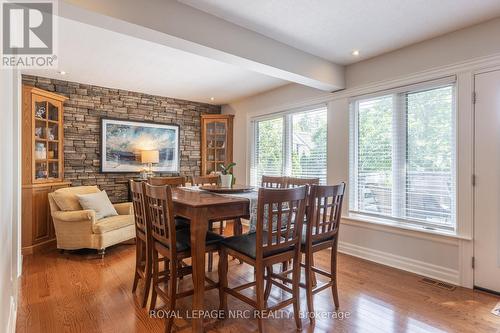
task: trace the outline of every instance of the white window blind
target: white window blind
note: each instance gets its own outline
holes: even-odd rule
[[[427,228],[435,229],[454,230],[456,222],[455,215],[456,182],[455,178],[455,93],[454,82],[442,83],[437,82],[415,87],[403,88],[376,96],[354,99],[350,106],[351,110],[350,205],[351,212],[393,219],[399,222],[421,225]]]
[[[327,144],[327,111],[326,106],[322,106],[305,110],[281,114],[271,117],[253,119],[254,137],[251,160],[251,185],[259,185],[263,175],[286,176],[305,178],[314,178],[319,177],[322,184],[326,184]]]

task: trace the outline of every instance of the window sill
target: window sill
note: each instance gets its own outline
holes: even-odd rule
[[[378,230],[407,235],[422,238],[438,240],[440,239],[445,241],[449,240],[453,242],[457,240],[471,240],[470,237],[459,235],[455,232],[451,232],[439,230],[430,230],[419,226],[402,224],[391,220],[351,213],[346,216],[342,216],[342,223],[344,224]]]

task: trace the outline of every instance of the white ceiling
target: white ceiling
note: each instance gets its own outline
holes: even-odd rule
[[[63,77],[54,70],[30,70],[23,73],[107,87],[140,92],[156,95],[215,104],[222,104],[283,85],[289,82],[271,77],[207,58],[165,46],[63,18],[59,18],[59,48],[58,52],[59,70],[67,72]],[[209,100],[214,97],[214,101]]]
[[[496,17],[500,15],[500,0],[314,0],[305,0],[301,1],[283,0],[178,0],[181,2],[301,50],[340,64],[348,64],[384,53]],[[351,52],[359,48],[361,57],[352,57]]]
[[[184,7],[168,12],[174,33],[189,16],[185,9],[196,11],[190,15],[199,18],[181,28],[199,37],[213,41],[219,38],[229,51],[213,49],[211,44],[203,46],[188,38],[183,42],[193,47],[180,50],[177,42],[171,44],[145,40],[138,31],[135,37],[126,34],[139,30],[133,23],[128,25],[128,32],[74,21],[64,17],[59,18],[58,49],[59,69],[69,73],[63,76],[52,70],[25,71],[25,73],[101,86],[128,90],[163,96],[216,104],[224,104],[290,83],[287,78],[272,73],[277,69],[264,62],[263,68],[271,69],[270,74],[256,69],[263,59],[253,59],[245,54],[239,56],[238,60],[246,60],[251,64],[245,67],[239,62],[227,61],[234,43],[239,43],[265,59],[270,43],[250,38],[249,31],[237,31],[226,26],[222,32],[213,28],[224,26],[212,24],[212,31],[208,25],[212,16],[202,17],[195,8],[303,51],[300,59],[318,56],[335,63],[348,64],[380,54],[495,17],[500,16],[500,0],[265,0],[169,0],[171,4]],[[289,54],[298,51],[276,42],[276,49]],[[355,48],[361,51],[361,57],[354,57],[350,54]],[[227,33],[228,29],[243,36],[239,39]],[[170,40],[179,41],[184,37],[171,36]],[[166,15],[159,13],[159,21],[165,20]],[[183,21],[175,23],[175,17],[180,17]],[[108,21],[113,20],[108,16],[102,16]],[[199,49],[208,50],[205,55]],[[280,64],[286,62],[280,57]]]

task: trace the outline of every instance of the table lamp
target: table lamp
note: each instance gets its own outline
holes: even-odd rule
[[[148,174],[149,176],[153,176],[154,174],[152,170],[152,167],[153,163],[159,163],[159,151],[157,150],[145,150],[141,151],[141,163],[146,164],[147,162],[148,166]]]

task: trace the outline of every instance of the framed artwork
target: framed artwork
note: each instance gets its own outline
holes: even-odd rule
[[[145,164],[141,160],[141,151],[153,150],[159,152],[159,162],[152,165],[152,172],[169,172],[178,173],[180,170],[179,147],[179,137],[180,131],[178,125],[123,120],[107,118],[101,118],[101,172],[117,173],[122,172],[139,172],[145,168]]]

